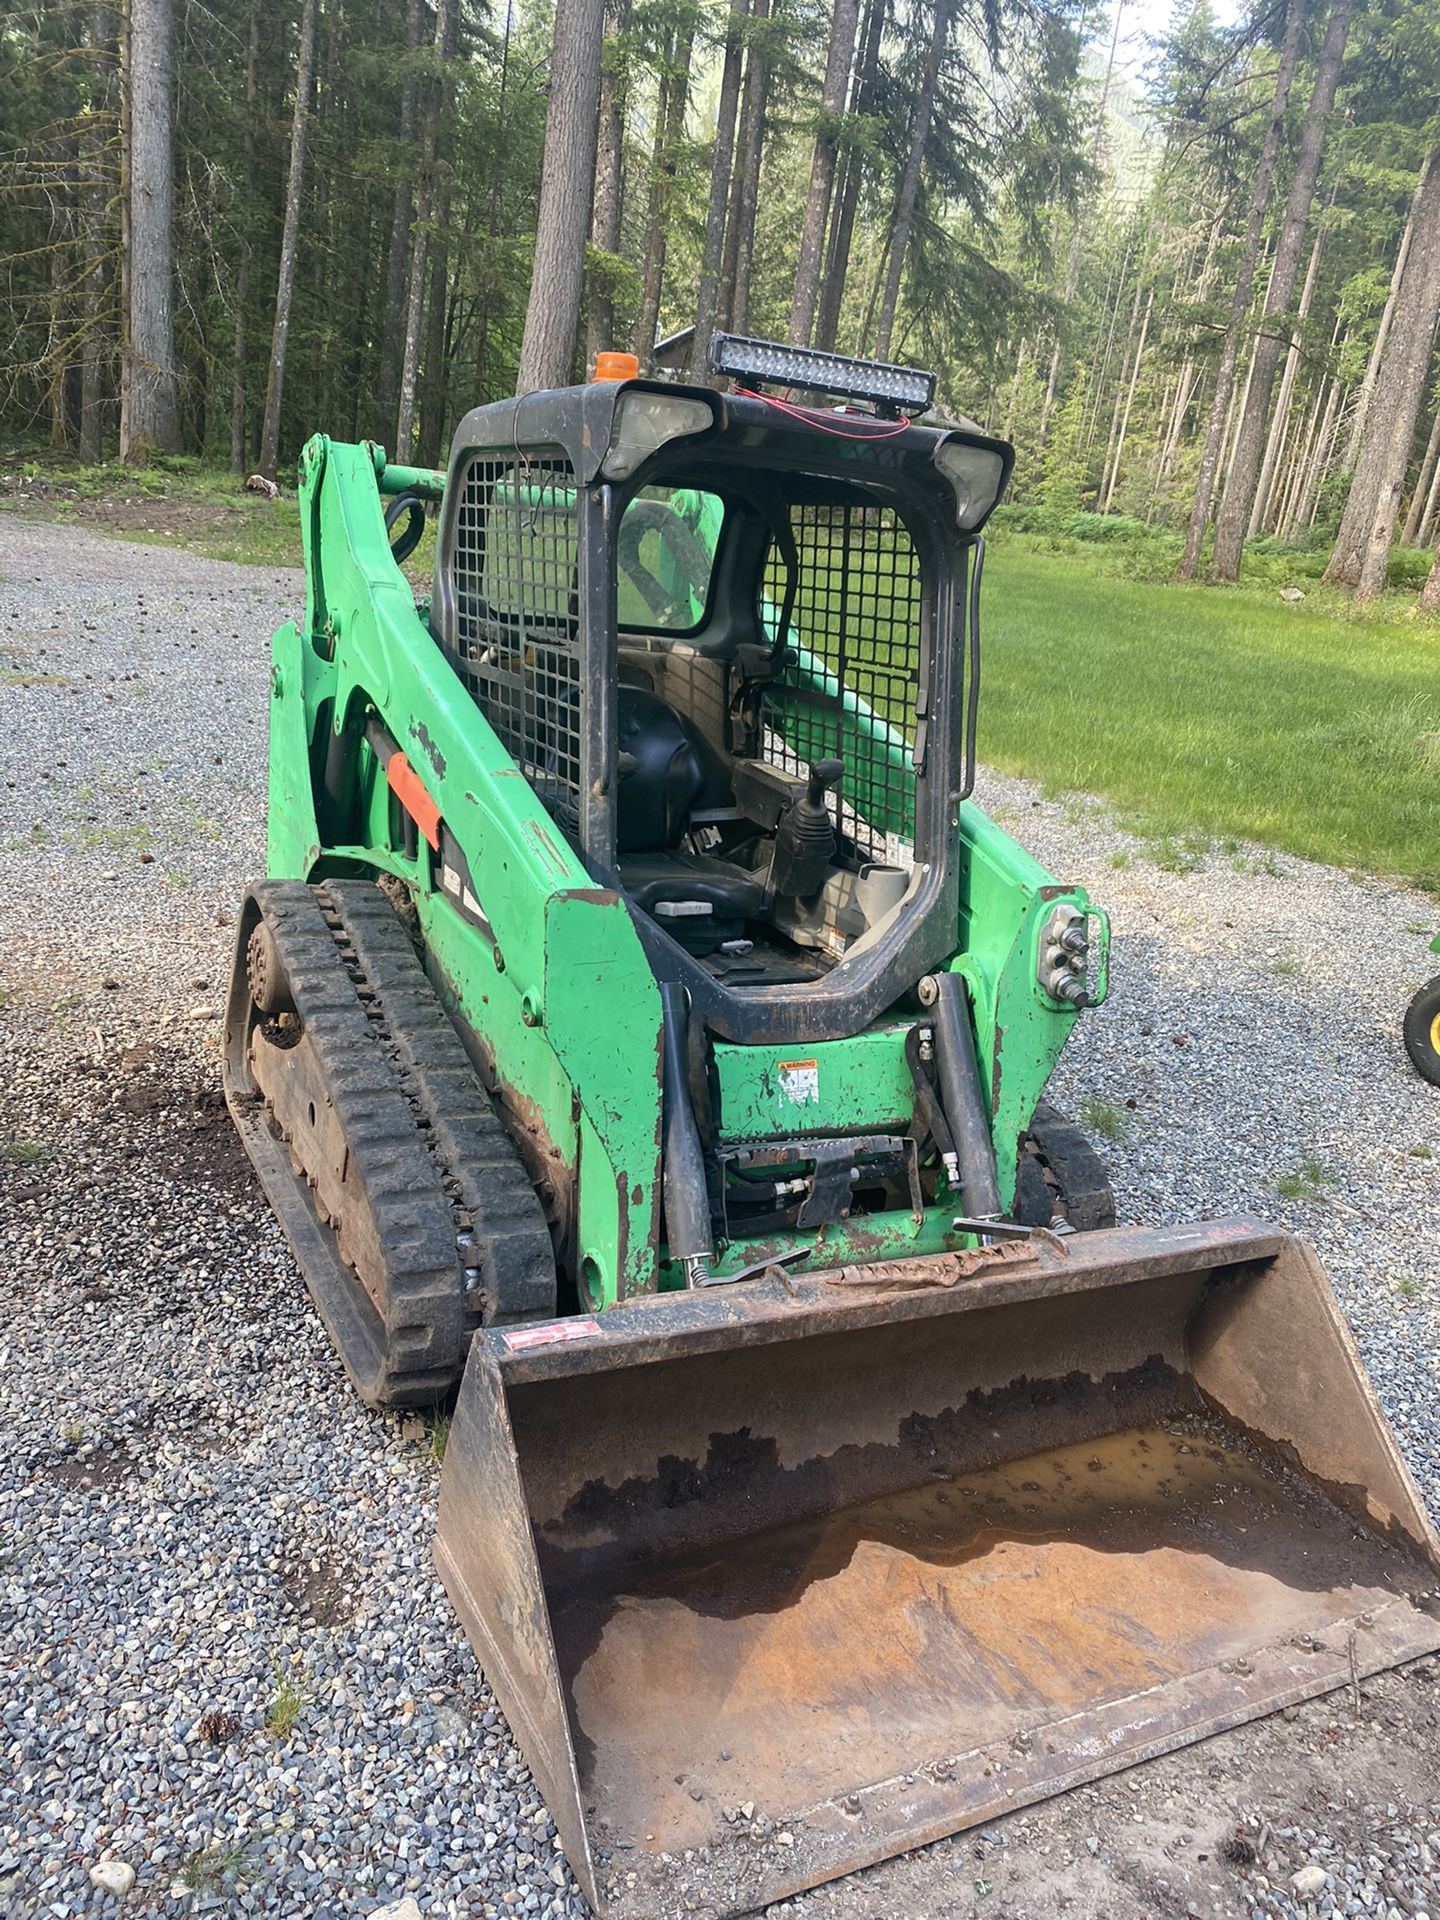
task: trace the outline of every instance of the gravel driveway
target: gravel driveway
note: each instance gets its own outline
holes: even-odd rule
[[[262,867],[267,632],[301,603],[300,576],[215,563],[6,516],[0,579],[0,832],[7,864],[0,990],[0,1915],[243,1913],[364,1915],[413,1895],[423,1915],[583,1915],[552,1827],[434,1578],[429,1557],[439,1470],[425,1424],[370,1416],[348,1390],[230,1130],[218,1092],[217,1015],[239,892]],[[1150,1221],[1249,1208],[1297,1225],[1321,1246],[1379,1392],[1432,1506],[1440,1510],[1440,1096],[1408,1073],[1397,1036],[1406,995],[1428,971],[1435,901],[1246,848],[1169,871],[1088,801],[1043,802],[1019,783],[990,778],[981,797],[1051,868],[1087,883],[1115,917],[1114,999],[1086,1020],[1054,1090],[1064,1108],[1097,1101],[1123,1217]],[[1325,1700],[773,1910],[798,1916],[1075,1916],[1440,1915],[1440,1671],[1428,1662]],[[123,1901],[90,1881],[105,1860],[134,1870]]]

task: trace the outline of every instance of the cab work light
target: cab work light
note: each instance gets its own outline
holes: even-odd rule
[[[875,403],[880,409],[917,414],[932,406],[936,376],[930,372],[718,332],[711,335],[709,361],[711,371],[746,385],[779,385]]]
[[[982,523],[996,504],[1004,479],[1004,459],[998,448],[973,445],[958,436],[940,441],[933,456],[935,466],[949,480],[956,497],[957,522],[962,531],[971,531]]]

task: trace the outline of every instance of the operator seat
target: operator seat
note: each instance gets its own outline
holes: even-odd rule
[[[703,951],[739,933],[746,919],[760,916],[765,902],[763,884],[744,870],[715,856],[685,852],[679,848],[697,806],[731,804],[729,772],[711,744],[675,707],[648,689],[622,683],[618,689],[618,782],[616,820],[619,876],[630,898],[691,950]]]

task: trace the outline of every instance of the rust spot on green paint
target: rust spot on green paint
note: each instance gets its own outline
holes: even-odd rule
[[[441,778],[445,778],[447,763],[444,755],[435,743],[423,721],[416,720],[411,722],[410,733],[425,754],[436,774]]]
[[[558,901],[575,902],[609,908],[617,908],[621,906],[620,894],[614,889],[591,887],[589,888],[571,888],[558,893],[555,897]]]

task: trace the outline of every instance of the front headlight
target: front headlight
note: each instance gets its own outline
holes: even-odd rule
[[[625,480],[657,449],[675,439],[691,436],[707,429],[716,418],[714,405],[703,398],[632,390],[622,394],[616,409],[611,441],[600,467],[607,480]]]
[[[950,483],[955,494],[957,521],[961,530],[968,531],[981,524],[997,501],[1004,477],[1004,458],[998,450],[974,446],[957,437],[943,440],[934,452],[934,463]]]

